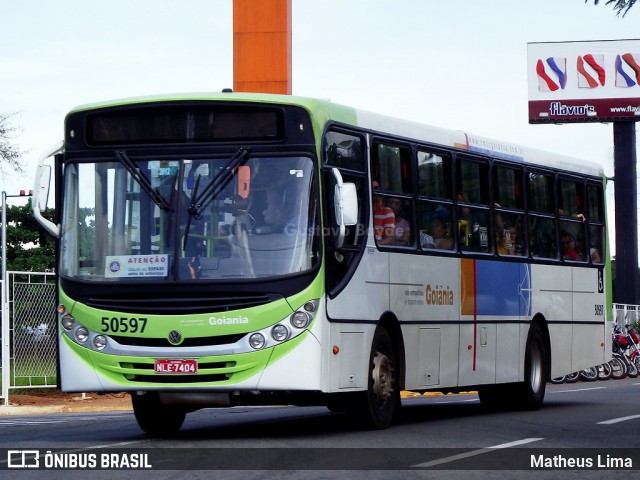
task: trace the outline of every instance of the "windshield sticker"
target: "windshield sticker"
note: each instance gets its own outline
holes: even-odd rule
[[[122,278],[145,277],[167,277],[169,270],[169,254],[159,254],[157,255],[132,255],[110,256],[106,256],[105,275],[106,278]]]
[[[151,172],[152,177],[172,176],[177,174],[179,167],[179,162],[175,161],[148,161],[148,167]]]

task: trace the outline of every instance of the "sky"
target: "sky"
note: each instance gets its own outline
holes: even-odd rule
[[[532,125],[528,124],[527,42],[639,39],[640,4],[622,18],[609,6],[582,0],[462,0],[452,1],[421,0],[293,0],[292,94],[329,99],[335,102],[432,125],[460,130],[601,163],[607,175],[613,176],[613,128],[611,124]],[[11,140],[24,154],[25,175],[8,174],[0,177],[0,189],[10,194],[32,187],[35,166],[44,152],[62,139],[64,115],[75,106],[96,101],[150,94],[213,91],[233,86],[233,61],[232,0],[0,0],[0,113],[16,113],[11,123],[20,129]]]

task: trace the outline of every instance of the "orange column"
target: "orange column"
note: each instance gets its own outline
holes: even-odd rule
[[[233,91],[252,92],[291,94],[292,34],[291,23],[292,0],[234,0],[233,6],[234,50],[234,78]]]

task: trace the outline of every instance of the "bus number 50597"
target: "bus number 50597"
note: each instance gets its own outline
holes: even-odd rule
[[[101,331],[105,333],[143,333],[145,329],[147,321],[147,318],[142,317],[138,318],[120,317],[102,317],[101,325],[102,325]]]

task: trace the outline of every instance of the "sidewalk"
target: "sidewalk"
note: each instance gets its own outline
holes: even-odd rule
[[[130,395],[124,393],[99,395],[95,393],[79,393],[67,394],[54,390],[44,391],[29,394],[17,393],[9,395],[9,405],[5,405],[4,399],[0,399],[0,416],[11,416],[37,414],[80,412],[119,411],[132,411]]]

